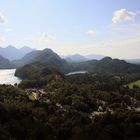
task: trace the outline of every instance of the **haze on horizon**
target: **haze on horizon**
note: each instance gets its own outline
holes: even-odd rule
[[[6,0],[0,2],[0,46],[5,47],[11,44],[18,48],[25,46],[29,46],[38,49],[51,48],[59,54],[67,55],[68,54],[76,54],[76,53],[84,55],[87,54],[99,54],[113,57],[124,58],[140,58],[140,0],[134,0],[133,1],[127,0],[73,0],[26,0],[22,1],[16,0],[12,0],[10,1]]]

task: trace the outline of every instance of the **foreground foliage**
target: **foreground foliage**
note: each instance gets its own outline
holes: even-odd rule
[[[103,139],[112,140],[140,140],[140,113],[138,110],[140,106],[140,89],[138,88],[129,89],[128,87],[122,87],[117,85],[111,88],[110,86],[101,82],[95,85],[91,84],[73,84],[69,82],[60,79],[58,80],[53,80],[44,87],[44,91],[37,100],[32,100],[27,94],[24,90],[12,86],[4,85],[0,85],[0,139],[5,140],[9,139],[22,140],[28,139],[35,140],[78,140],[76,139],[85,140],[105,140]]]

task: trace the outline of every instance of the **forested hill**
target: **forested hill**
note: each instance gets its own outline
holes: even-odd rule
[[[48,63],[57,64],[58,60],[59,62],[63,60],[63,59],[60,58],[59,55],[58,55],[50,49],[47,48],[43,50],[36,50],[31,52],[27,54],[21,59],[14,61],[13,61],[15,65],[22,66],[27,65],[25,64],[38,63],[44,64]]]
[[[104,57],[103,59],[99,60],[92,60],[83,62],[71,63],[66,62],[63,58],[62,60],[61,57],[50,49],[45,49],[41,51],[34,51],[26,55],[21,59],[20,60],[15,62],[18,66],[22,66],[16,70],[16,76],[18,76],[22,78],[24,78],[33,77],[28,75],[33,75],[35,76],[34,72],[38,71],[38,73],[42,73],[41,71],[44,69],[54,69],[64,74],[74,71],[84,70],[88,71],[92,73],[96,73],[105,75],[120,74],[139,74],[140,72],[140,66],[138,65],[127,63],[126,61],[117,59],[113,59],[110,57]]]
[[[103,74],[109,74],[126,73],[140,73],[140,66],[138,65],[127,63],[126,61],[117,59],[113,59],[110,57],[106,57],[100,60],[92,60],[84,62],[76,63],[71,64],[73,65],[73,69],[76,70],[86,70],[90,72],[93,72]]]
[[[21,67],[27,64],[32,63],[32,61],[33,59],[41,54],[41,51],[39,50],[35,50],[27,54],[23,57],[20,59],[12,61],[17,67]]]
[[[18,63],[19,64],[23,63],[22,64],[23,66],[17,69],[16,74],[16,76],[18,76],[22,78],[36,77],[36,75],[41,76],[46,76],[41,74],[44,73],[44,69],[50,70],[53,71],[58,71],[62,73],[68,73],[71,68],[69,64],[63,59],[60,58],[59,55],[58,55],[50,49],[45,49],[41,51],[36,51],[32,52],[21,59]]]

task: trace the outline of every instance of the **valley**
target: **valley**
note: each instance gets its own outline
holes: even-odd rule
[[[0,140],[140,140],[140,0],[4,0],[0,2]]]
[[[0,88],[0,111],[1,115],[0,120],[0,139],[33,139],[37,138],[47,140],[47,139],[54,140],[72,140],[77,139],[100,140],[106,139],[109,140],[114,140],[113,137],[122,140],[129,137],[130,139],[140,137],[138,132],[140,128],[138,124],[140,123],[140,88],[137,86],[133,86],[133,84],[139,84],[140,74],[140,66],[135,64],[130,64],[123,60],[113,59],[110,57],[105,57],[100,60],[88,60],[81,62],[69,62],[62,58],[52,50],[48,48],[40,51],[36,50],[30,52],[18,60],[11,61],[16,70],[0,70],[1,76],[1,81],[4,73],[8,76],[7,72],[12,73],[12,77],[6,78],[8,82],[11,80],[11,83],[6,83],[1,83]],[[18,79],[12,80],[13,77]]]

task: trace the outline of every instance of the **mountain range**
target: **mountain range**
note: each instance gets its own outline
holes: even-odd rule
[[[115,74],[132,73],[140,73],[140,67],[139,65],[127,63],[126,61],[117,59],[113,59],[110,57],[104,57],[103,59],[99,60],[91,60],[83,62],[77,63],[73,63],[73,66],[74,70],[88,70],[86,71],[97,73],[110,75],[111,74]]]
[[[136,64],[140,65],[140,58],[136,59],[127,59],[125,60],[129,63]]]
[[[95,60],[93,59],[99,60],[105,57],[104,55],[93,54],[85,55],[75,54],[73,55],[63,56],[63,57],[66,61],[71,63],[76,62],[81,62],[89,60]]]
[[[21,58],[28,53],[32,51],[33,51],[33,49],[29,47],[25,46],[19,49],[18,49],[15,47],[11,45],[10,45],[5,48],[0,47],[0,55],[5,58],[6,58],[11,61],[14,60],[20,59]]]
[[[18,76],[21,78],[28,78],[28,76],[33,75],[34,75],[37,73],[42,73],[42,70],[46,69],[54,69],[64,74],[68,73],[68,72],[85,70],[91,72],[91,73],[95,73],[107,75],[118,74],[131,74],[136,73],[134,74],[140,73],[140,66],[138,65],[127,63],[126,61],[117,59],[113,59],[110,57],[105,57],[100,60],[89,60],[81,62],[74,63],[70,63],[63,59],[57,54],[50,49],[45,49],[41,51],[34,51],[26,55],[21,59],[17,61],[14,62],[15,65],[20,64],[20,66],[17,70],[16,72],[16,76]]]
[[[42,68],[40,69],[45,68],[54,69],[60,72],[65,74],[69,72],[81,70],[86,70],[90,72],[104,74],[126,73],[140,73],[140,66],[135,64],[132,64],[128,63],[130,60],[127,62],[123,60],[115,59],[113,59],[109,57],[105,57],[101,55],[91,55],[83,56],[78,54],[65,57],[64,59],[62,58],[52,50],[47,48],[43,50],[34,50],[28,47],[24,47],[20,49],[18,49],[12,46],[9,46],[5,48],[0,48],[0,68],[11,68],[18,67],[17,72],[21,73],[21,72],[24,68],[24,72],[28,72],[31,67],[34,72],[34,67],[35,69]],[[16,74],[19,76],[21,75]]]

